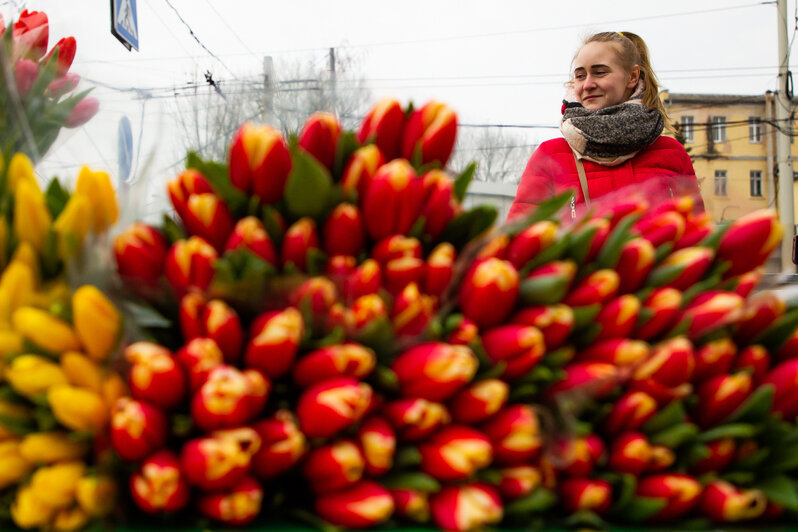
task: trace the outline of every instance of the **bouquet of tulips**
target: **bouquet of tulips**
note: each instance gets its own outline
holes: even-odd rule
[[[165,218],[162,228],[136,223],[114,240],[117,269],[131,296],[149,302],[164,318],[141,323],[150,338],[125,347],[131,396],[118,399],[111,411],[111,446],[133,469],[128,481],[132,500],[145,514],[173,514],[192,508],[208,519],[236,525],[294,515],[319,525],[364,528],[384,523],[430,522],[445,530],[469,530],[500,523],[527,524],[541,517],[567,525],[603,525],[603,519],[634,522],[700,515],[721,522],[798,510],[791,456],[796,434],[790,382],[798,312],[771,296],[748,297],[761,276],[760,267],[782,237],[772,212],[761,212],[716,228],[690,197],[678,196],[653,205],[640,190],[598,204],[575,220],[560,212],[569,197],[555,197],[524,218],[489,233],[496,212],[485,206],[466,211],[460,206],[474,167],[452,177],[445,171],[457,128],[455,113],[438,101],[407,110],[390,98],[377,104],[356,132],[343,131],[334,115],[313,114],[297,136],[286,139],[267,126],[242,125],[231,143],[227,165],[189,155],[186,169],[167,185],[177,219]]]
[[[111,403],[127,392],[123,378],[109,367],[111,356],[120,341],[122,324],[120,312],[96,286],[84,285],[72,291],[66,279],[71,261],[83,253],[83,244],[88,234],[102,235],[116,219],[116,204],[108,175],[83,168],[71,194],[54,179],[43,194],[34,175],[31,161],[21,153],[14,155],[0,174],[0,500],[0,521],[5,529],[9,520],[23,529],[75,530],[109,513],[114,506],[115,486],[105,440]]]

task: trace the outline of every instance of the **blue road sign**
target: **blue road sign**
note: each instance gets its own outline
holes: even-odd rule
[[[112,22],[111,33],[129,50],[134,47],[138,52],[139,46],[139,37],[136,0],[111,0],[111,14]]]
[[[126,115],[121,117],[118,127],[118,154],[119,180],[120,184],[128,182],[132,165],[133,151],[133,142],[131,124]]]

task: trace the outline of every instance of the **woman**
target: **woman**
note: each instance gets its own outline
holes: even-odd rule
[[[649,62],[648,49],[640,37],[632,33],[601,32],[588,38],[575,56],[573,72],[563,104],[560,128],[564,138],[549,140],[539,146],[528,162],[507,218],[516,216],[552,196],[571,188],[576,192],[571,201],[571,214],[575,215],[576,206],[628,185],[656,178],[662,178],[652,190],[658,194],[693,193],[702,208],[696,176],[689,156],[681,144],[672,138],[661,135],[669,120],[658,94],[657,80]]]

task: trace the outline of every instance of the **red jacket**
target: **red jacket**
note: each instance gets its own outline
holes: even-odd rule
[[[673,194],[675,190],[692,193],[701,198],[695,173],[689,156],[681,144],[673,138],[662,136],[632,158],[619,165],[610,167],[583,160],[590,200],[631,184],[639,183],[655,177],[663,177],[663,194]],[[573,152],[564,137],[544,142],[535,150],[527,165],[518,188],[515,199],[509,211],[508,218],[521,214],[531,207],[570,188],[576,190],[576,204],[584,202]],[[687,176],[677,184],[677,176]]]

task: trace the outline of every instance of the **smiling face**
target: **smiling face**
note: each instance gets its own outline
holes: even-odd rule
[[[640,75],[640,68],[635,64],[629,72],[621,64],[615,44],[607,42],[589,42],[580,49],[574,60],[573,80],[575,93],[578,100],[586,109],[595,110],[619,104],[629,99]]]

